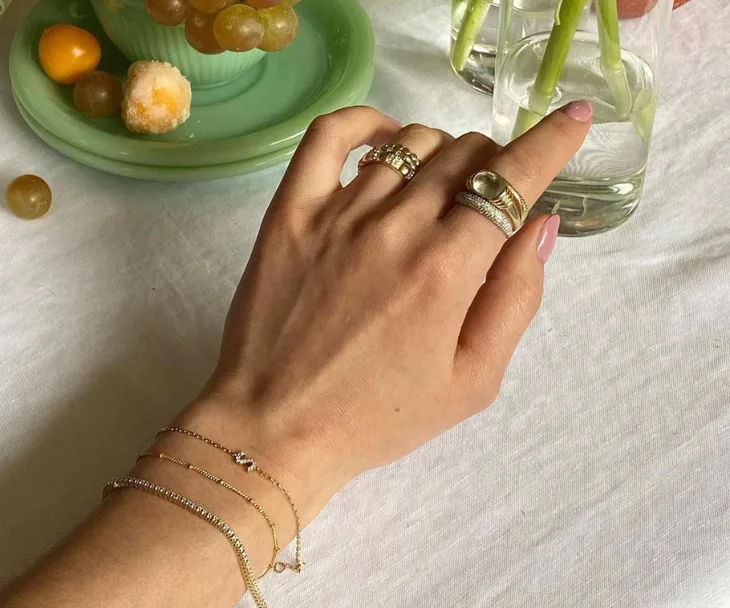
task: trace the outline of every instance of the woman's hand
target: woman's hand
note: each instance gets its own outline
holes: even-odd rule
[[[320,491],[320,499],[312,502],[308,518],[313,517],[335,491],[354,476],[400,458],[443,431],[487,407],[495,399],[513,351],[541,303],[544,264],[554,244],[558,218],[535,217],[510,241],[487,218],[452,202],[470,174],[487,167],[509,180],[531,206],[580,146],[590,127],[590,106],[579,102],[553,114],[504,150],[484,136],[472,132],[456,140],[446,133],[416,124],[404,128],[370,107],[349,108],[315,120],[299,149],[263,223],[259,238],[230,311],[218,366],[200,402],[184,415],[181,423],[251,452],[300,491]],[[410,183],[386,166],[370,165],[343,189],[339,175],[350,152],[363,145],[387,142],[404,144],[420,157],[424,167]]]
[[[155,448],[221,476],[259,501],[276,523],[280,542],[292,539],[298,523],[306,525],[340,487],[357,474],[399,458],[442,431],[486,407],[495,398],[512,353],[540,303],[544,264],[554,244],[557,220],[537,216],[506,244],[503,233],[478,213],[452,202],[470,174],[486,167],[504,176],[531,204],[581,145],[590,125],[590,106],[577,104],[562,109],[503,151],[482,135],[470,134],[455,141],[445,133],[417,125],[403,128],[373,109],[351,108],[317,120],[309,130],[273,202],[228,317],[219,364],[201,398],[179,417],[177,424],[247,453],[287,488],[299,507],[297,518],[279,490],[259,476],[248,475],[219,450],[172,432],[159,437]],[[0,603],[9,607],[79,608],[104,606],[233,606],[243,591],[238,562],[221,532],[164,501],[139,492],[117,491],[56,553],[5,592]],[[236,493],[159,458],[142,458],[132,474],[179,492],[218,515],[243,537],[254,572],[261,572],[271,561],[272,532],[257,510],[246,507]],[[370,165],[344,189],[338,178],[349,152],[365,143],[402,143],[419,155],[426,165],[410,184],[386,166]]]

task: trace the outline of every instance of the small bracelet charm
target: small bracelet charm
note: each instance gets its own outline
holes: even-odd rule
[[[234,451],[204,436],[189,430],[178,427],[165,427],[158,432],[158,436],[169,433],[176,433],[196,439],[221,451],[233,458],[234,463],[244,468],[245,472],[256,472],[271,483],[282,493],[289,503],[294,516],[296,532],[296,543],[295,564],[277,562],[274,566],[274,571],[280,573],[288,569],[298,573],[304,568],[305,564],[301,558],[301,523],[299,513],[291,496],[285,488],[273,477],[259,468],[256,462],[243,451]]]

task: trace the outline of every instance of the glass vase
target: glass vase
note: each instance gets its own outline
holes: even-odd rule
[[[497,40],[499,26],[500,0],[451,0],[451,31],[450,62],[455,73],[465,82],[480,92],[491,95],[494,87]]]
[[[580,236],[603,232],[622,224],[635,211],[641,199],[655,113],[658,72],[666,40],[673,0],[502,0],[493,113],[493,136],[498,143],[505,144],[532,127],[547,114],[571,101],[585,99],[592,103],[594,118],[588,137],[578,153],[536,204],[536,212],[561,215],[561,235]]]

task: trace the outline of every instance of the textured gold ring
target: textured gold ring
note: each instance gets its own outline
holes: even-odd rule
[[[358,165],[359,172],[365,167],[372,164],[381,164],[389,167],[400,174],[407,181],[412,180],[420,169],[421,163],[417,155],[404,146],[396,144],[386,144],[372,149],[363,156]]]
[[[509,182],[495,172],[485,170],[474,174],[467,181],[467,188],[472,192],[503,213],[509,218],[512,224],[513,232],[519,230],[527,219],[529,211],[528,207],[524,199]]]

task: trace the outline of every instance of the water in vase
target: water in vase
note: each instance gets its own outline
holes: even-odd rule
[[[560,212],[562,219],[561,234],[580,235],[601,232],[619,224],[629,217],[640,201],[655,109],[654,76],[648,64],[639,56],[627,50],[621,52],[632,100],[630,110],[622,115],[617,112],[612,91],[602,74],[600,46],[594,35],[579,32],[575,38],[549,112],[571,101],[586,99],[593,105],[594,120],[587,139],[575,157],[536,205],[536,211],[544,213]],[[549,32],[528,37],[511,49],[500,72],[500,82],[494,99],[493,136],[502,145],[513,139],[518,112],[533,114],[533,121],[538,119],[530,109],[530,93],[547,44]]]
[[[499,24],[499,0],[452,0],[451,39],[450,55],[452,67],[459,77],[474,88],[480,91],[491,95],[494,87],[496,53]],[[458,65],[454,52],[462,25],[470,3],[483,5],[484,14],[473,44],[462,65]]]

